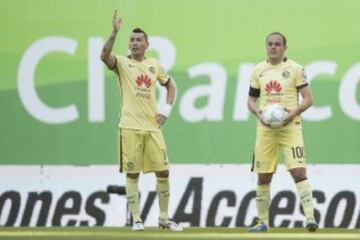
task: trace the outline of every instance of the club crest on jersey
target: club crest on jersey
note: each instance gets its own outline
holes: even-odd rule
[[[149,69],[149,71],[153,74],[157,73],[156,72],[156,70],[154,66],[150,66]]]
[[[279,93],[282,89],[281,85],[280,84],[280,83],[275,80],[271,80],[270,82],[266,84],[265,90],[268,94],[273,92],[274,93]]]
[[[282,73],[282,77],[286,79],[288,79],[290,76],[290,72],[289,71],[285,71]]]
[[[152,83],[151,78],[146,75],[142,74],[143,75],[138,76],[136,82],[137,86],[140,87],[144,84],[148,89],[150,87]]]

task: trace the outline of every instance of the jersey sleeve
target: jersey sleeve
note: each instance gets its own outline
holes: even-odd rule
[[[307,80],[307,78],[305,70],[302,66],[299,66],[297,69],[297,76],[295,80],[295,82],[296,88],[300,88],[308,85]]]
[[[170,76],[160,64],[158,62],[158,70],[157,79],[160,83],[162,85],[166,85],[167,81],[168,82],[170,78]]]
[[[112,69],[111,69],[115,74],[119,76],[119,74],[123,69],[124,64],[124,60],[122,56],[118,55],[114,57],[116,57],[116,64],[114,68]]]
[[[260,89],[259,78],[259,77],[256,70],[254,69],[251,75],[250,80],[250,87],[256,89]]]
[[[256,70],[254,69],[251,75],[250,79],[250,83],[249,96],[255,97],[259,97],[260,95],[260,89],[259,78]]]

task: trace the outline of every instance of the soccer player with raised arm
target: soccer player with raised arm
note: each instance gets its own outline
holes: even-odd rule
[[[143,171],[143,173],[154,172],[157,178],[156,189],[158,195],[160,212],[159,217],[159,227],[176,231],[183,231],[182,227],[169,219],[168,215],[169,193],[169,165],[166,147],[163,136],[161,131],[161,127],[166,121],[169,116],[175,96],[176,90],[175,85],[169,76],[155,59],[145,57],[145,52],[149,45],[147,34],[139,28],[134,29],[131,34],[128,46],[131,54],[127,56],[117,56],[113,55],[112,50],[115,39],[121,27],[121,19],[117,17],[116,10],[113,15],[113,19],[112,23],[113,27],[111,35],[105,44],[101,54],[101,59],[106,65],[111,70],[115,73],[118,79],[121,98],[121,116],[119,126],[119,150],[120,172],[126,172],[126,195],[128,200],[128,204],[133,218],[133,225],[132,230],[136,231],[140,231],[144,230],[144,225],[140,217],[139,202],[138,198],[139,194],[138,181],[140,172]],[[160,109],[157,104],[155,92],[156,88],[156,80],[167,90],[166,104]]]
[[[266,40],[267,60],[260,63],[255,67],[251,75],[250,86],[248,101],[248,108],[258,119],[256,138],[253,160],[253,165],[252,170],[258,174],[258,181],[256,191],[256,203],[258,214],[257,223],[248,231],[252,232],[265,232],[269,231],[269,221],[270,185],[273,175],[276,171],[279,152],[282,148],[285,158],[285,164],[296,185],[306,219],[305,225],[309,232],[315,231],[318,227],[314,217],[314,212],[312,190],[306,172],[305,155],[302,131],[302,124],[300,114],[312,105],[312,98],[303,67],[297,63],[285,57],[284,55],[287,48],[285,36],[277,31],[269,34]],[[262,110],[271,103],[276,103],[285,108],[288,113],[283,126],[274,130],[263,123],[261,117]],[[303,99],[299,104],[298,94],[300,93]],[[259,97],[259,105],[256,104]]]

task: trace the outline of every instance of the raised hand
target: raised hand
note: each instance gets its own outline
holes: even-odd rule
[[[112,25],[113,23],[113,32],[117,32],[116,33],[120,30],[121,26],[122,19],[117,16],[117,10],[115,10],[113,16]]]
[[[115,56],[112,54],[111,54],[114,42],[117,34],[120,29],[121,25],[121,18],[118,18],[117,16],[117,12],[115,9],[113,16],[113,22],[112,20],[113,26],[113,30],[109,38],[106,43],[105,43],[100,56],[101,60],[106,64],[109,69],[114,69],[116,66],[117,61]]]

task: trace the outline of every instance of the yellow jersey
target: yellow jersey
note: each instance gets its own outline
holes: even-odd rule
[[[117,62],[115,67],[113,70],[118,77],[121,100],[120,106],[121,106],[120,120],[119,127],[129,129],[133,129],[149,131],[160,131],[160,127],[155,118],[159,111],[156,99],[156,81],[159,81],[163,86],[167,83],[170,77],[160,65],[156,59],[150,58],[144,58],[143,61],[137,61],[129,57],[123,56],[116,56]]]
[[[258,90],[258,96],[260,99],[259,107],[262,111],[268,104],[277,103],[288,109],[293,109],[297,107],[299,99],[298,98],[299,89],[308,85],[306,79],[306,75],[303,67],[294,61],[285,58],[282,62],[276,65],[272,65],[266,61],[259,63],[253,70],[250,81],[250,90]],[[257,96],[251,94],[251,96]]]

